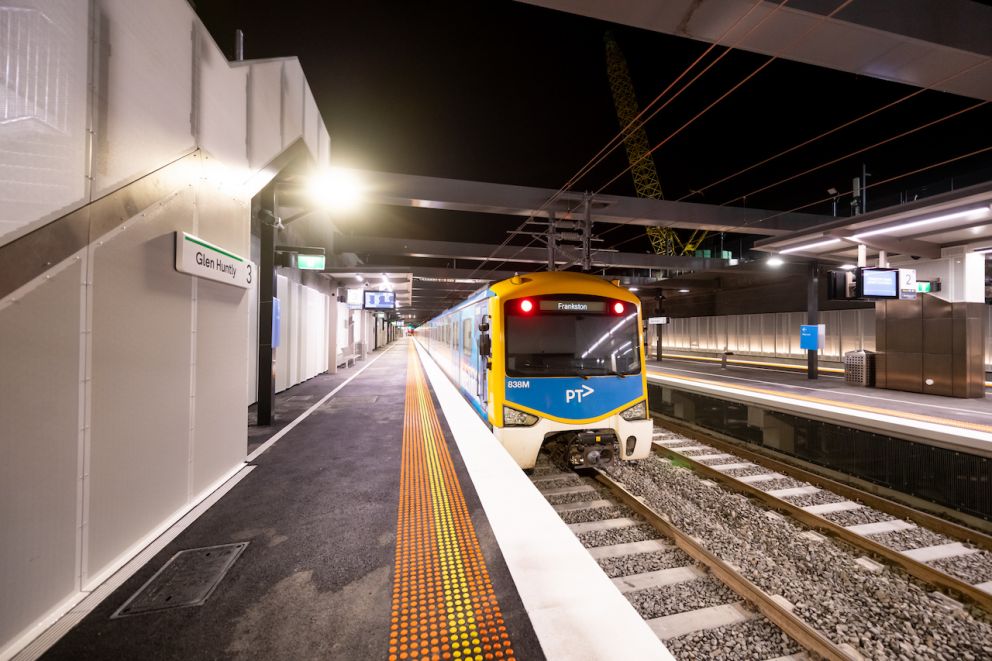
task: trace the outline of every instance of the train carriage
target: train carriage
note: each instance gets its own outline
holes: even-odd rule
[[[639,299],[630,292],[598,277],[573,272],[550,272],[521,275],[490,285],[416,330],[417,337],[492,430],[521,468],[533,468],[541,446],[549,440],[561,441],[572,466],[598,465],[617,459],[629,460],[647,457],[650,450],[652,424],[649,419]]]

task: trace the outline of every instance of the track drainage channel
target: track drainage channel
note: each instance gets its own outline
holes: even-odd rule
[[[247,546],[248,542],[232,544],[191,549],[178,552],[110,617],[117,618],[170,609],[203,605]]]

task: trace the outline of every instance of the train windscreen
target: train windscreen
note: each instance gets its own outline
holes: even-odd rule
[[[508,310],[506,318],[506,372],[508,376],[597,376],[638,374],[641,369],[636,309],[628,305],[622,314],[581,314],[567,313],[547,314],[538,309],[531,314]]]

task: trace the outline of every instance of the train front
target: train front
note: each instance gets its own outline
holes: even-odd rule
[[[645,458],[650,450],[652,424],[649,420],[639,304],[638,299],[627,291],[597,277],[571,273],[531,274],[496,291],[502,332],[494,335],[502,340],[493,350],[493,409],[494,433],[522,468],[532,468],[543,443],[554,442],[572,466],[598,466],[619,459],[627,460]]]

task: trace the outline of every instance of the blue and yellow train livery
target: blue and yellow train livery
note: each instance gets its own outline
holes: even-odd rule
[[[599,465],[617,459],[632,460],[646,457],[650,450],[652,424],[649,418],[639,299],[628,291],[598,277],[571,272],[543,272],[516,276],[490,285],[416,330],[417,337],[522,468],[533,468],[542,445],[549,440],[561,441],[573,466]]]

